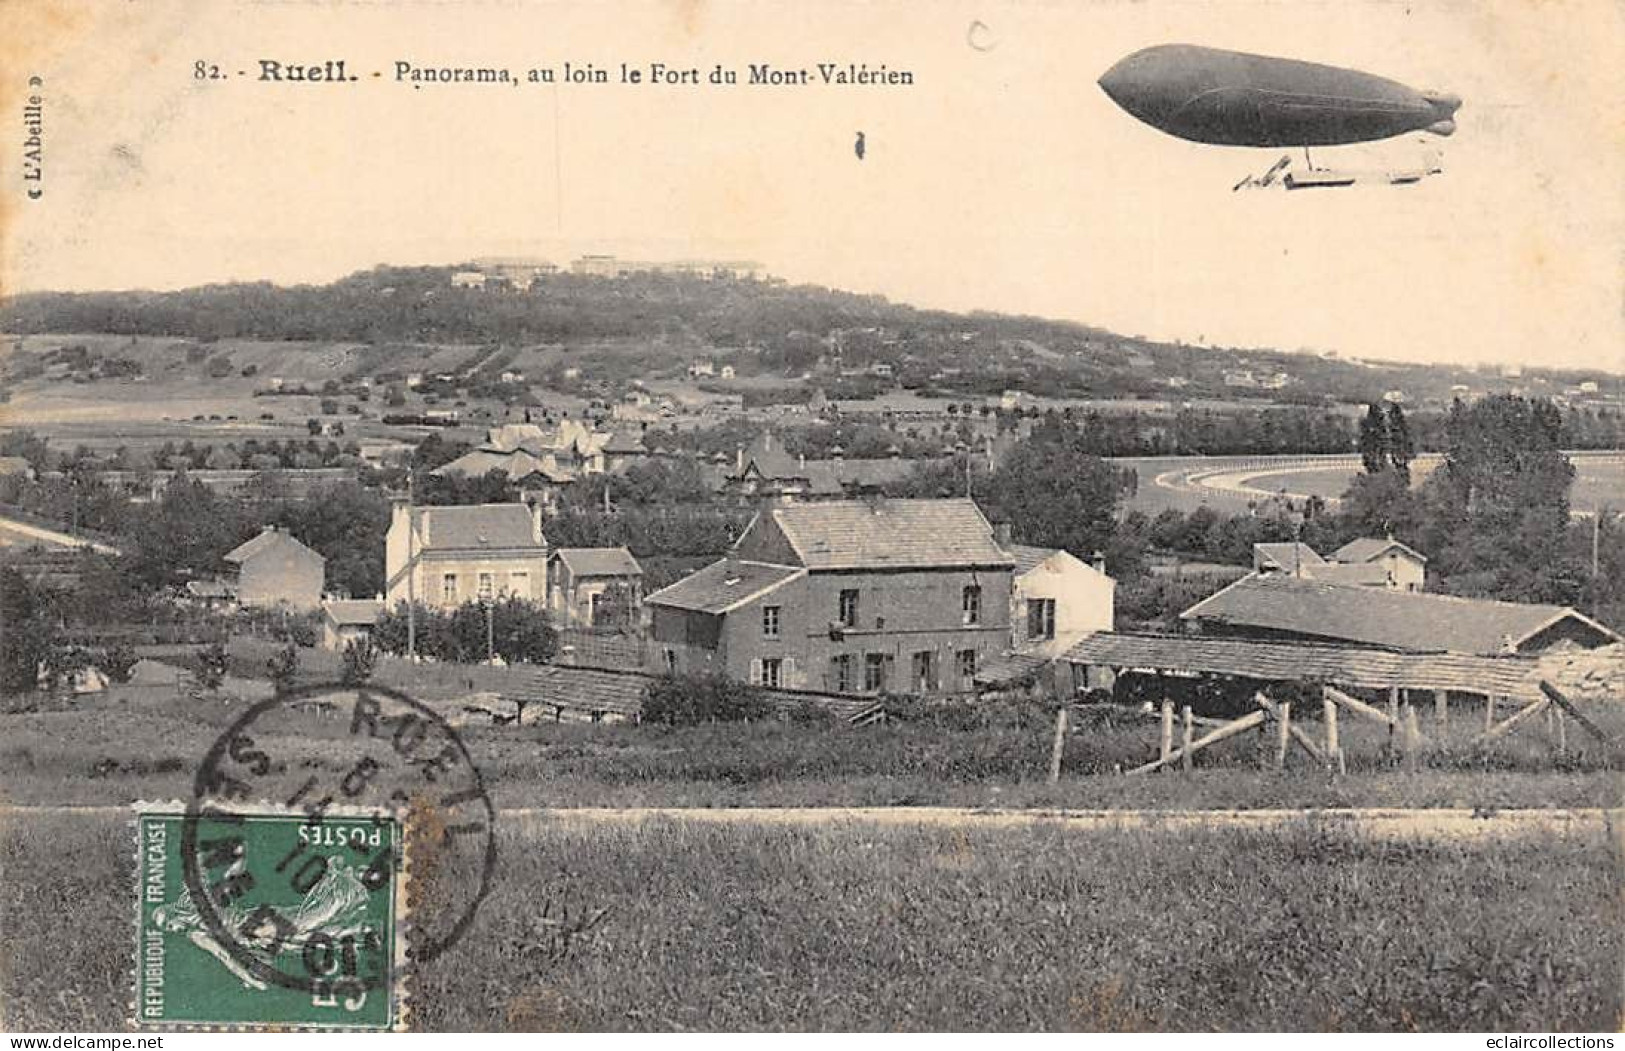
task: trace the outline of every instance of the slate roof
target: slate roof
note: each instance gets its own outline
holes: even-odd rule
[[[564,562],[574,577],[597,576],[641,576],[643,571],[640,565],[627,548],[622,547],[573,548],[559,548],[554,550],[554,556]]]
[[[991,527],[973,501],[960,498],[814,502],[778,507],[763,512],[772,516],[801,562],[808,569],[892,569],[896,568],[1011,567],[1014,560],[994,542]]]
[[[267,528],[258,535],[245,542],[223,556],[226,561],[241,564],[262,553],[276,547],[288,547],[321,561],[326,562],[324,556],[300,542],[289,534],[279,529]]]
[[[570,473],[549,465],[544,459],[523,449],[504,451],[489,449],[475,449],[435,469],[430,473],[440,476],[482,477],[493,470],[502,470],[513,480],[539,474],[554,482],[567,482],[573,478]]]
[[[783,446],[775,441],[771,432],[766,432],[744,450],[744,470],[741,475],[747,474],[752,466],[766,479],[786,479],[807,477],[797,460],[784,450]]]
[[[422,551],[508,549],[517,548],[540,549],[544,546],[535,540],[530,510],[521,503],[492,504],[419,508],[414,510],[414,521]]]
[[[666,606],[715,614],[724,613],[805,574],[804,568],[726,558],[701,569],[679,581],[646,597],[645,604]]]
[[[1237,676],[1265,681],[1315,681],[1357,688],[1384,689],[1395,686],[1420,690],[1441,689],[1533,699],[1539,695],[1540,662],[1531,657],[1396,653],[1351,646],[1298,643],[1263,642],[1243,639],[1099,632],[1073,645],[1062,658],[1073,663],[1117,668]]]
[[[1254,561],[1255,567],[1261,568],[1265,565],[1273,565],[1277,568],[1290,572],[1304,566],[1312,566],[1322,564],[1325,560],[1310,546],[1296,542],[1254,543]]]
[[[629,454],[644,453],[648,451],[643,439],[642,431],[617,431],[612,434],[603,446],[603,452],[611,454]]]
[[[374,626],[382,612],[382,603],[375,600],[333,600],[323,604],[324,615],[335,624],[342,626]]]
[[[1358,562],[1350,563],[1328,562],[1305,568],[1305,575],[1312,579],[1329,583],[1365,586],[1386,586],[1389,582],[1387,569],[1382,564]]]
[[[1210,620],[1239,627],[1282,631],[1415,652],[1447,652],[1490,655],[1502,653],[1507,636],[1515,645],[1546,627],[1571,617],[1595,630],[1599,643],[1619,639],[1615,633],[1567,607],[1466,598],[1253,574],[1243,578],[1181,613],[1181,620]]]
[[[1030,572],[1055,554],[1060,549],[1035,547],[1026,545],[1010,544],[1005,549],[1015,562],[1014,573],[1019,576]]]
[[[1426,557],[1403,543],[1389,538],[1374,538],[1362,537],[1351,541],[1338,549],[1331,556],[1332,561],[1346,563],[1359,563],[1368,562],[1380,557],[1392,548],[1396,548],[1421,562],[1427,562]]]

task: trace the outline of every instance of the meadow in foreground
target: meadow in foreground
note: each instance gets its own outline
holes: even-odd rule
[[[1623,1017],[1617,965],[1625,948],[1617,846],[1608,841],[1547,836],[1483,843],[1383,842],[1308,822],[1274,832],[1092,832],[1047,826],[1002,829],[885,827],[843,821],[816,828],[702,825],[671,820],[612,825],[542,817],[505,822],[495,887],[468,936],[415,979],[413,1024],[431,1029],[905,1029],[1608,1030]],[[9,931],[0,996],[11,1029],[118,1029],[129,990],[131,856],[119,817],[33,813],[0,825],[0,928]],[[413,908],[433,910],[438,887],[421,882]]]

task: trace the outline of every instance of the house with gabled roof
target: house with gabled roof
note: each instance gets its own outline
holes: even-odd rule
[[[543,605],[546,601],[547,547],[542,531],[541,509],[518,503],[424,507],[411,507],[404,502],[395,504],[386,540],[386,605],[392,607],[409,600],[448,610],[469,602],[517,598]]]
[[[650,626],[649,660],[652,671],[722,674],[763,685],[851,693],[951,693],[971,690],[977,668],[1009,647],[1012,557],[995,542],[992,527],[970,499],[896,500],[874,499],[781,504],[762,508],[725,558],[644,599]]]
[[[633,628],[640,624],[643,569],[631,552],[624,547],[556,548],[550,553],[548,577],[549,610],[559,626]]]
[[[1182,621],[1202,634],[1250,638],[1269,641],[1292,640],[1348,643],[1405,652],[1439,652],[1490,656],[1509,653],[1530,654],[1568,648],[1590,649],[1621,641],[1617,632],[1567,606],[1521,603],[1347,585],[1287,576],[1253,574],[1238,580],[1179,614]]]
[[[1351,541],[1336,550],[1330,557],[1331,562],[1344,566],[1379,567],[1390,586],[1403,591],[1423,591],[1425,587],[1427,558],[1409,546],[1390,537],[1384,538],[1361,537]]]
[[[1105,573],[1104,556],[1097,555],[1091,564],[1064,550],[1009,543],[1003,545],[1014,561],[1010,617],[1013,651],[1026,655],[1057,656],[1086,635],[1099,631],[1111,631],[1114,625],[1115,581]]]
[[[244,607],[270,608],[280,606],[311,611],[320,605],[325,579],[325,558],[279,527],[267,525],[261,533],[225,554],[224,559],[235,567],[235,588],[238,604]]]

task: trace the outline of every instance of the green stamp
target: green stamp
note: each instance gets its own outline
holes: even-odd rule
[[[404,930],[403,830],[399,818],[372,813],[350,815],[236,807],[231,811],[137,807],[138,894],[134,1019],[141,1026],[391,1030],[402,1028],[404,1007]]]

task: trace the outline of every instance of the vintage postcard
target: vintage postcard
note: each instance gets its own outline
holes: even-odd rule
[[[1625,9],[1611,0],[976,0],[0,0],[0,719],[0,1029],[190,1041],[333,1032],[1124,1032],[1183,1042],[1210,1031],[1485,1033],[1498,1047],[1602,1048],[1625,1021],[1620,785],[1625,763],[1625,170]]]

